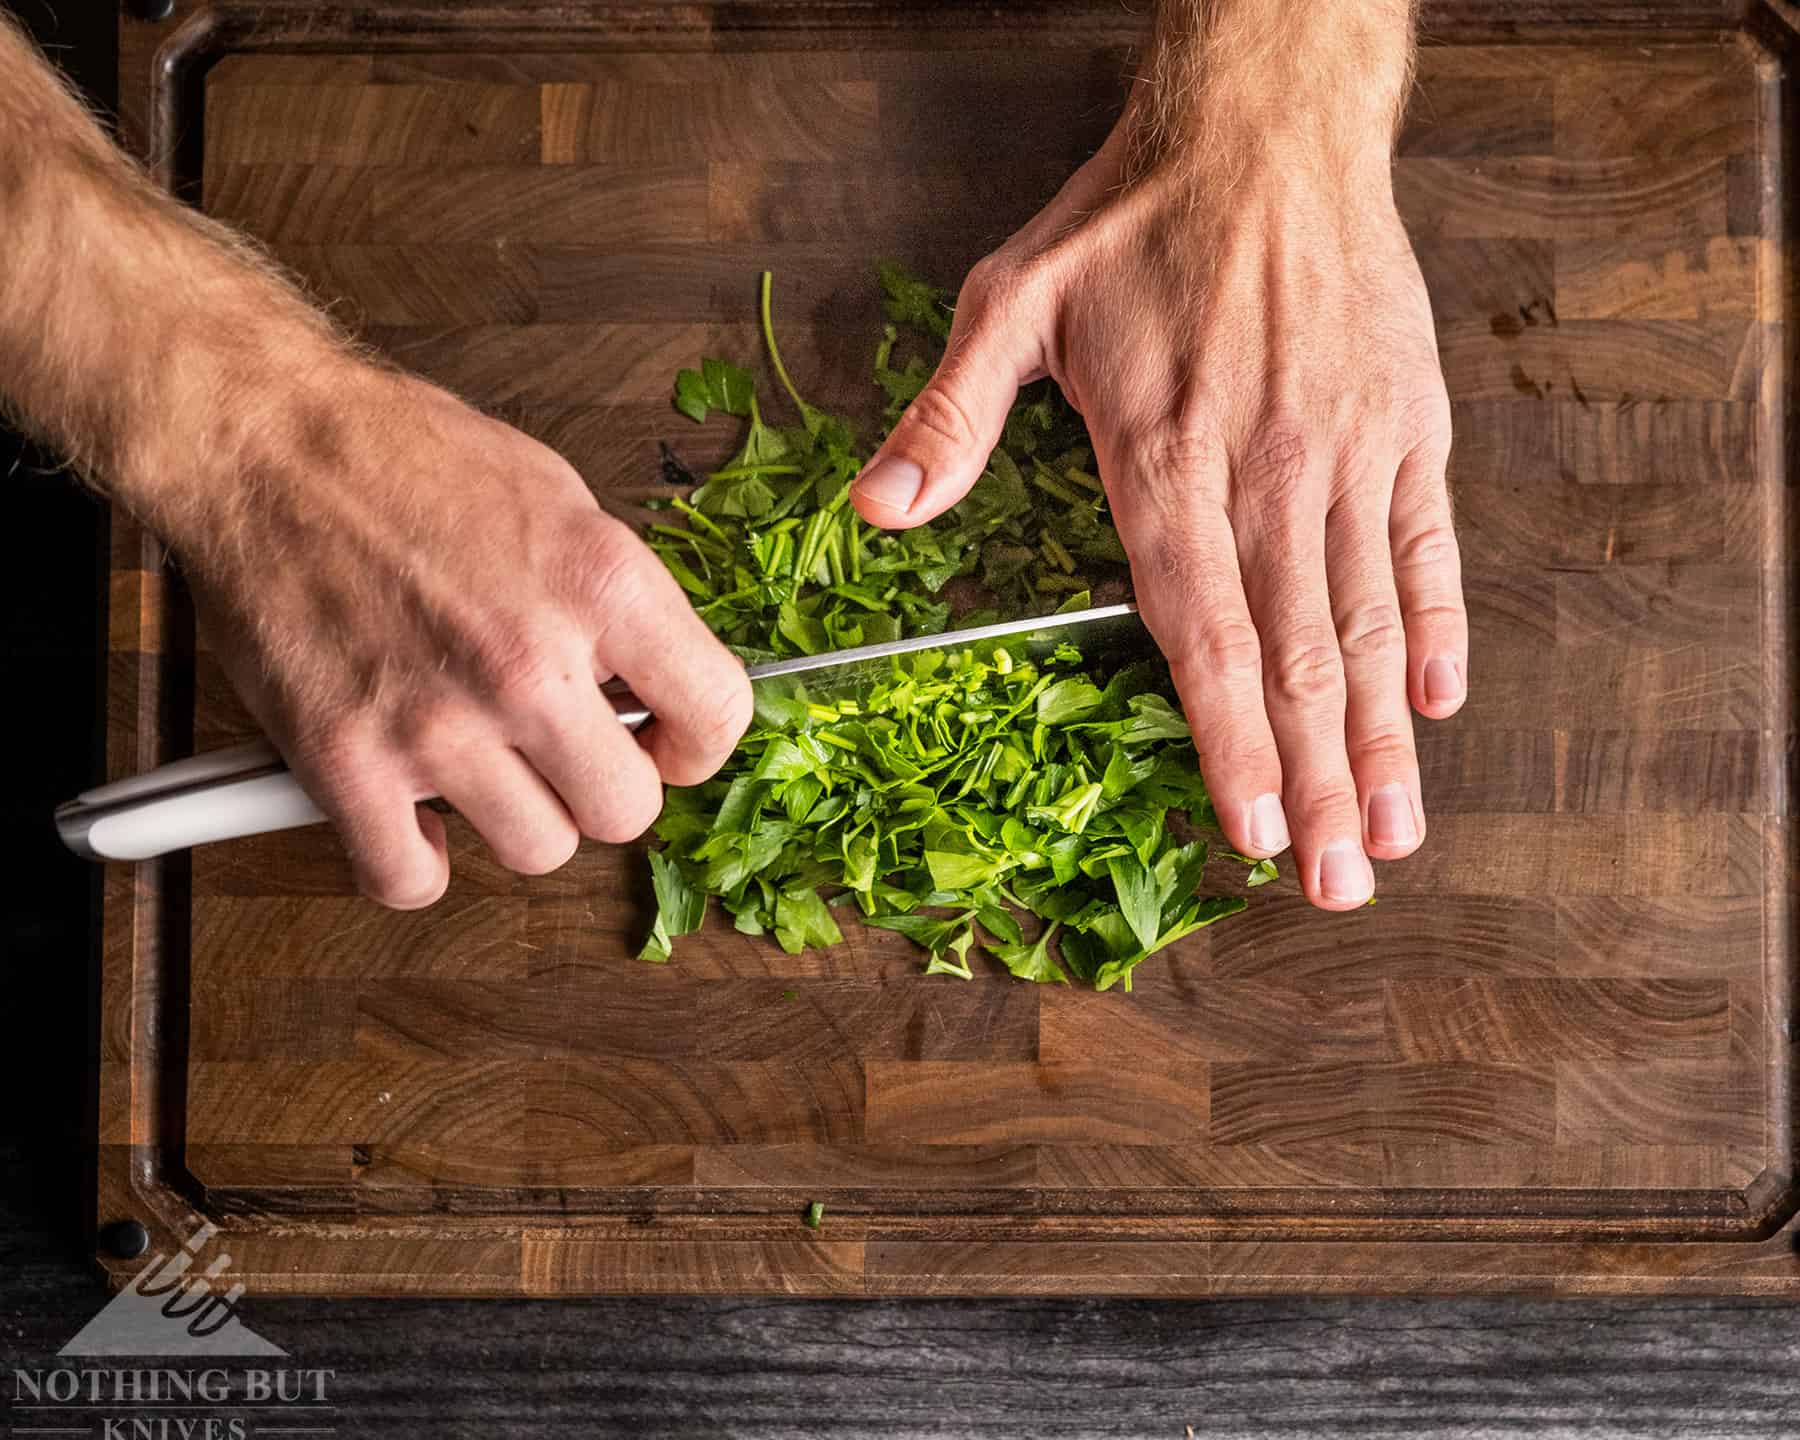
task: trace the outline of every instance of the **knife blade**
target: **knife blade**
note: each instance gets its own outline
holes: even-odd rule
[[[257,741],[195,756],[84,792],[55,810],[59,837],[71,851],[88,859],[138,861],[201,844],[319,823],[327,818],[311,801],[270,743]],[[1002,644],[1039,657],[1066,643],[1076,646],[1090,662],[1121,660],[1149,649],[1150,639],[1132,604],[1116,604],[912,637],[834,652],[785,658],[748,667],[753,687],[761,692],[780,686],[803,686],[814,696],[841,695],[892,672],[894,657],[923,651],[971,649],[983,654]],[[634,729],[651,718],[649,710],[622,685],[601,687],[625,724]]]
[[[1088,660],[1141,653],[1152,643],[1133,604],[1125,603],[1058,613],[910,637],[838,651],[784,658],[747,667],[753,688],[760,692],[782,682],[799,682],[813,695],[843,695],[891,674],[893,657],[925,651],[973,649],[981,653],[1004,643],[1037,658],[1050,653],[1060,644],[1074,644]],[[602,687],[625,724],[634,728],[650,719],[650,711],[623,685]]]

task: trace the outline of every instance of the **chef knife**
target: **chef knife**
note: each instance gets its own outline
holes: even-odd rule
[[[266,740],[197,755],[88,791],[58,807],[55,818],[62,841],[77,854],[93,860],[139,861],[202,844],[320,823],[326,819]],[[1063,643],[1074,644],[1092,661],[1147,649],[1149,640],[1132,604],[1116,604],[913,637],[839,651],[793,657],[748,667],[756,691],[799,685],[814,695],[846,694],[890,673],[892,657],[922,650],[990,650],[1002,643],[1031,655],[1046,655]],[[634,729],[651,718],[648,709],[616,681],[603,688],[625,725]]]

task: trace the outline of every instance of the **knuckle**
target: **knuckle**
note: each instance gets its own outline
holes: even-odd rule
[[[476,678],[504,711],[519,717],[541,717],[551,714],[573,694],[576,676],[572,668],[554,655],[527,621],[499,622],[493,635],[480,646],[476,663]]]
[[[1393,562],[1397,572],[1410,574],[1442,568],[1460,566],[1459,549],[1452,525],[1445,522],[1427,524],[1398,537],[1393,546]]]
[[[1466,613],[1460,605],[1448,603],[1429,603],[1412,607],[1407,617],[1409,626],[1419,630],[1428,631],[1454,639],[1465,634],[1467,629]]]
[[[1223,446],[1215,430],[1208,424],[1190,423],[1180,427],[1124,437],[1119,446],[1125,472],[1139,476],[1153,485],[1169,483],[1169,477],[1191,477],[1217,465],[1222,456]]]
[[[541,716],[552,712],[571,691],[573,675],[536,651],[524,653],[499,675],[496,692],[502,703],[508,710],[526,715]]]
[[[1347,747],[1354,769],[1400,774],[1415,766],[1413,738],[1410,729],[1394,725],[1378,724],[1364,729],[1349,738]]]
[[[1416,635],[1434,635],[1445,643],[1462,644],[1469,634],[1469,617],[1460,605],[1443,605],[1417,605],[1406,612],[1406,628]]]
[[[972,445],[976,438],[976,428],[967,410],[946,384],[932,384],[921,391],[907,411],[905,422],[938,438],[953,448],[962,449]]]
[[[363,728],[347,715],[339,713],[314,717],[304,728],[296,733],[288,752],[290,762],[315,774],[343,776],[355,773],[366,764],[367,750]]]
[[[1238,476],[1272,501],[1297,493],[1316,470],[1321,457],[1317,442],[1301,423],[1284,412],[1279,412],[1266,420],[1239,455],[1237,466]]]
[[[322,727],[297,741],[287,754],[292,768],[301,776],[321,807],[330,814],[352,851],[362,856],[380,833],[380,814],[404,783],[405,756],[358,724],[346,722],[340,725]]]
[[[1342,657],[1336,645],[1320,639],[1311,641],[1297,641],[1278,650],[1270,660],[1271,678],[1278,694],[1291,704],[1308,707],[1341,702],[1344,692]]]
[[[470,643],[468,662],[471,678],[488,692],[502,691],[516,681],[529,665],[535,653],[535,639],[530,625],[523,616],[497,611],[488,617]]]
[[[458,749],[467,739],[478,712],[466,700],[460,701],[440,692],[423,696],[409,709],[396,714],[392,719],[389,733],[396,750],[416,756],[428,756]]]
[[[1448,454],[1453,438],[1453,414],[1451,405],[1441,379],[1434,376],[1432,383],[1400,404],[1398,418],[1401,437],[1413,447],[1423,447],[1432,455]]]
[[[710,689],[696,710],[693,732],[710,768],[729,755],[750,725],[754,711],[754,702],[748,678],[741,670],[727,683]]]
[[[1252,795],[1281,788],[1281,764],[1279,755],[1272,744],[1244,732],[1239,724],[1221,718],[1195,730],[1196,747],[1200,756],[1202,769],[1215,802],[1225,793]]]
[[[1003,322],[1022,307],[1028,305],[1041,294],[1048,274],[1044,264],[995,252],[983,257],[968,272],[956,303],[956,317],[964,329],[978,331]]]
[[[1318,832],[1347,830],[1356,834],[1360,829],[1360,805],[1354,785],[1346,778],[1330,778],[1310,786],[1304,786],[1289,806],[1302,828]]]
[[[576,602],[585,615],[632,614],[637,610],[652,577],[646,566],[655,558],[624,526],[601,515],[590,528],[583,542],[576,547],[572,588]]]
[[[1152,485],[1136,487],[1129,500],[1129,517],[1121,517],[1120,534],[1135,573],[1141,602],[1150,609],[1167,611],[1167,630],[1179,634],[1193,628],[1196,606],[1240,589],[1229,548],[1230,520],[1220,505],[1188,493],[1157,493],[1181,490],[1178,485]]]
[[[1216,676],[1240,678],[1246,680],[1259,678],[1263,662],[1262,645],[1254,627],[1248,620],[1234,619],[1208,626],[1194,636],[1195,649],[1191,658],[1208,672]]]
[[[1362,661],[1389,658],[1404,651],[1404,632],[1398,607],[1394,600],[1382,599],[1353,606],[1341,619],[1338,628],[1340,653],[1345,661]]]
[[[955,307],[955,314],[967,323],[978,318],[997,302],[1004,289],[1007,267],[996,253],[989,253],[977,261],[969,270],[959,291]]]

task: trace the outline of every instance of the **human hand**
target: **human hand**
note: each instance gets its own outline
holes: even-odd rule
[[[726,759],[752,714],[748,679],[651,552],[599,507],[574,470],[550,450],[422,381],[369,364],[280,276],[230,232],[161,193],[116,150],[23,37],[0,15],[0,193],[8,196],[8,243],[0,257],[0,403],[172,547],[193,589],[200,620],[235,686],[315,802],[338,826],[362,889],[387,905],[415,909],[437,900],[448,882],[444,824],[416,801],[440,794],[468,819],[504,865],[531,874],[559,867],[584,835],[619,842],[641,834],[661,808],[660,782],[698,783]],[[621,675],[658,718],[633,736],[597,686]]]
[[[856,483],[853,501],[866,520],[889,528],[921,524],[957,502],[979,477],[1019,386],[1049,373],[1086,419],[1146,622],[1169,660],[1222,828],[1236,848],[1258,857],[1294,846],[1303,891],[1316,906],[1346,910],[1369,900],[1375,879],[1367,858],[1400,859],[1418,847],[1426,829],[1408,704],[1431,719],[1454,714],[1467,694],[1467,626],[1445,474],[1451,431],[1427,294],[1392,199],[1389,147],[1406,65],[1403,33],[1397,77],[1369,65],[1355,97],[1335,96],[1309,111],[1307,95],[1331,90],[1308,65],[1291,81],[1255,69],[1296,63],[1292,54],[1239,56],[1231,35],[1209,34],[1198,109],[1169,111],[1183,87],[1154,61],[1110,141],[1025,228],[973,270],[961,291],[945,360]]]
[[[363,891],[390,907],[418,908],[440,897],[449,878],[443,821],[414,802],[440,794],[470,822],[505,866],[530,875],[550,871],[569,859],[582,835],[622,843],[645,830],[661,809],[661,783],[696,784],[722,764],[749,721],[752,701],[744,669],[709,632],[660,562],[622,523],[604,514],[573,468],[547,448],[420,380],[347,360],[333,362],[324,388],[305,381],[270,402],[230,503],[190,510],[203,532],[170,535],[195,593],[201,624],[246,703],[343,837]],[[621,675],[657,718],[635,736],[624,728],[597,686]]]

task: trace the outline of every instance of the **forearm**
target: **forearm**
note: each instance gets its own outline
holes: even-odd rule
[[[345,352],[327,322],[240,241],[155,188],[112,144],[25,38],[0,19],[0,179],[0,222],[8,239],[0,254],[0,403],[21,426],[64,454],[86,479],[124,504],[173,542],[190,545],[224,530],[253,448],[290,420],[270,411],[270,377],[315,374]]]
[[[1387,158],[1410,85],[1415,14],[1414,0],[1336,0],[1311,6],[1287,0],[1158,0],[1151,41],[1132,97],[1133,171],[1171,162],[1247,161],[1275,150],[1285,156],[1310,156],[1325,164],[1353,163],[1369,154]]]

